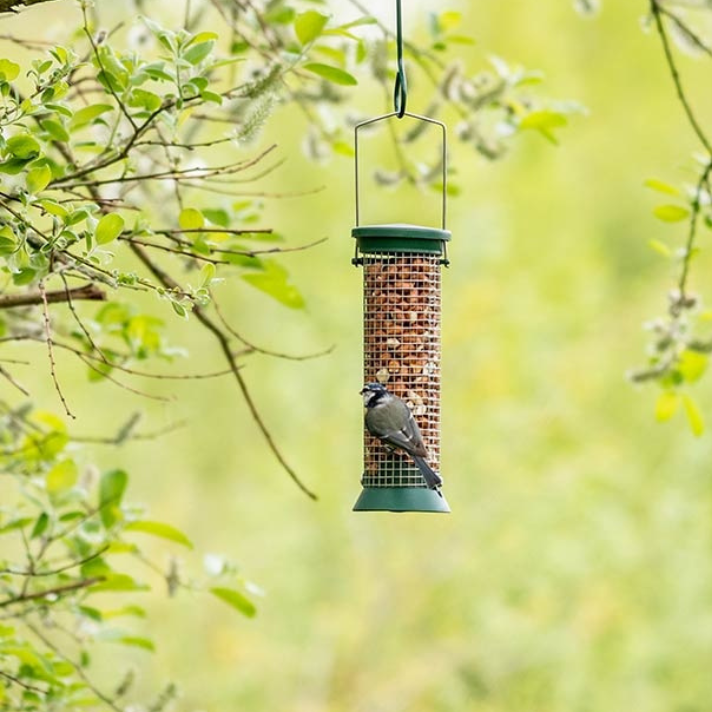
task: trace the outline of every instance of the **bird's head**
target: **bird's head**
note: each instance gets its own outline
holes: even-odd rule
[[[382,397],[388,394],[388,390],[380,383],[368,383],[364,387],[359,393],[363,396],[364,406],[367,407],[371,407],[377,403]]]

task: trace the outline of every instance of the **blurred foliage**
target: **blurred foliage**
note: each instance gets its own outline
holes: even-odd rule
[[[635,330],[664,279],[658,255],[645,253],[648,239],[678,269],[683,263],[664,232],[693,219],[694,193],[654,178],[647,188],[675,190],[647,223],[643,177],[668,173],[693,151],[656,34],[639,32],[645,4],[572,3],[592,21],[584,23],[568,3],[439,6],[428,2],[429,15],[408,11],[410,106],[457,127],[452,176],[453,266],[444,279],[444,474],[451,518],[351,516],[359,475],[359,275],[349,266],[350,145],[347,130],[362,117],[390,110],[393,48],[390,9],[371,3],[375,23],[353,3],[193,2],[183,28],[174,3],[140,3],[128,28],[125,7],[101,2],[86,15],[92,46],[67,1],[28,10],[47,18],[47,39],[23,16],[6,21],[22,42],[4,44],[7,120],[3,183],[4,220],[0,256],[6,262],[0,380],[7,388],[3,420],[2,506],[0,566],[25,573],[35,565],[49,577],[2,573],[9,648],[0,652],[6,709],[102,707],[97,690],[120,708],[454,711],[591,710],[622,708],[705,710],[712,693],[709,676],[712,519],[708,442],[653,423],[683,412],[698,433],[711,402],[704,392],[665,383],[658,403],[643,409],[619,380],[637,346]],[[397,126],[394,164],[375,170],[382,189],[371,201],[409,219],[433,193],[407,197],[406,187],[440,189],[428,137]],[[250,616],[256,591],[222,554],[208,553],[197,581],[150,539],[175,548],[240,552],[241,565],[268,590],[255,621],[224,614],[226,604]],[[255,400],[284,452],[299,462],[323,500],[316,505],[284,485],[260,440]],[[168,606],[161,592],[97,591],[98,582],[58,591],[95,575],[145,584],[147,575],[186,590]],[[561,128],[579,105],[542,98],[539,73],[518,67],[545,67],[558,95],[573,96],[593,112],[554,150]],[[701,379],[707,361],[686,336],[673,347],[673,367],[688,384]],[[52,459],[27,462],[17,454],[35,428],[68,441]],[[147,415],[168,425],[186,413],[191,424],[158,440],[125,417],[141,396]],[[58,387],[84,430],[23,405],[27,389],[36,402],[56,404]],[[119,471],[133,475],[118,512],[91,515]],[[314,350],[314,342],[339,345],[336,354],[311,364],[271,357]],[[660,5],[687,14],[703,36],[708,2]],[[705,86],[704,60],[684,55],[679,65]],[[274,139],[291,155],[279,172],[269,170]],[[227,372],[248,402],[243,413],[219,376]],[[701,228],[691,281],[708,267]],[[704,324],[705,310],[696,291],[686,317]],[[108,569],[85,571],[77,542]],[[62,517],[74,511],[80,524],[64,545]],[[285,252],[338,232],[344,236],[308,251]],[[221,332],[213,354],[200,314]],[[701,117],[711,108],[704,90],[694,98]],[[160,111],[149,132],[133,137],[153,111]],[[181,374],[173,364],[189,355],[192,370]],[[218,172],[233,159],[239,176]],[[91,305],[96,287],[109,304]],[[615,47],[616,66],[592,58],[608,56]],[[61,645],[70,667],[50,645]]]
[[[340,24],[316,9],[272,1],[258,6],[229,2],[187,4],[182,29],[143,15],[134,19],[133,37],[114,38],[115,29],[101,27],[100,4],[80,0],[81,27],[64,43],[46,43],[42,37],[6,37],[29,55],[21,63],[12,55],[0,60],[0,175],[0,271],[4,276],[0,304],[0,344],[45,344],[53,386],[69,420],[75,419],[57,364],[57,352],[72,354],[86,367],[89,382],[110,384],[148,399],[167,400],[125,383],[123,379],[200,380],[231,374],[274,453],[288,474],[313,498],[283,457],[254,404],[240,370],[244,356],[265,350],[252,346],[224,319],[212,292],[231,273],[288,308],[303,309],[306,303],[283,264],[269,255],[302,248],[284,247],[282,235],[261,225],[264,193],[243,188],[273,173],[282,161],[268,163],[275,145],[256,151],[253,146],[279,102],[297,105],[309,119],[306,145],[311,158],[320,160],[332,151],[353,155],[345,139],[346,116],[335,125],[328,114],[347,105],[343,88],[355,86],[359,68],[384,86],[392,80],[392,39],[387,27],[368,15]],[[6,624],[1,627],[0,709],[32,710],[103,706],[118,710],[131,703],[135,675],[129,668],[112,690],[93,681],[92,649],[103,640],[153,651],[155,643],[143,633],[115,622],[145,617],[132,595],[149,587],[114,562],[114,554],[128,554],[164,578],[170,595],[180,588],[203,589],[248,617],[256,613],[249,586],[221,556],[207,559],[213,583],[199,584],[185,578],[175,557],[164,570],[131,541],[135,534],[149,534],[192,549],[192,542],[175,526],[147,518],[141,508],[123,504],[129,475],[114,467],[97,476],[94,466],[83,461],[63,419],[3,402],[1,469],[6,479],[0,538],[7,555],[0,568]],[[459,135],[483,150],[486,130],[478,128],[480,114],[503,137],[487,149],[492,158],[503,152],[504,136],[535,128],[554,141],[552,129],[566,123],[561,112],[526,99],[522,87],[538,79],[496,61],[496,77],[486,72],[471,80],[441,58],[451,45],[470,45],[470,37],[456,33],[461,15],[448,11],[431,15],[430,40],[425,49],[409,43],[408,52],[431,83],[435,100],[431,112],[446,104],[468,125]],[[225,362],[223,370],[183,375],[141,370],[142,361],[172,361],[188,352],[169,343],[165,303],[179,318],[193,316],[221,348]],[[435,183],[441,166],[413,163],[400,148],[401,166],[397,178],[422,188]],[[91,442],[122,446],[136,436],[133,415],[113,437],[94,437]],[[2,381],[25,397],[35,392],[13,376],[17,359],[0,368]],[[172,683],[144,708],[157,712],[172,702],[177,690]],[[107,609],[95,598],[107,591],[120,598],[116,608]],[[357,33],[377,25],[380,36],[367,41]],[[107,302],[87,314],[82,301]],[[420,134],[409,132],[402,144],[417,143]],[[214,126],[228,127],[216,136]]]
[[[140,535],[150,535],[192,550],[192,541],[175,526],[150,519],[144,507],[124,501],[130,477],[122,468],[99,472],[81,449],[82,438],[73,438],[61,418],[25,407],[15,410],[0,402],[0,463],[5,481],[2,486],[3,505],[0,509],[0,588],[3,594],[0,603],[0,710],[37,710],[104,707],[116,709],[132,700],[134,671],[127,667],[113,691],[102,690],[91,678],[92,656],[97,644],[110,643],[154,651],[154,642],[139,629],[147,613],[134,596],[152,589],[144,574],[163,580],[170,596],[182,588],[194,591],[204,589],[247,616],[253,616],[256,610],[248,594],[256,589],[238,576],[236,568],[224,561],[206,560],[206,582],[190,578],[182,570],[180,559],[172,555],[165,570],[144,553]],[[109,442],[119,444],[133,438],[137,419],[133,416]],[[151,705],[151,709],[160,710],[175,696],[175,687],[171,682]],[[143,567],[144,576],[135,575],[126,559]]]
[[[662,387],[655,410],[658,421],[669,421],[682,406],[691,430],[697,436],[703,435],[705,428],[704,418],[697,404],[690,394],[689,387],[701,379],[706,372],[712,345],[708,323],[712,318],[712,311],[706,307],[702,295],[691,291],[689,287],[693,262],[701,249],[698,238],[698,228],[712,229],[712,138],[697,116],[692,98],[693,92],[679,72],[675,49],[694,53],[709,61],[712,57],[712,39],[707,39],[705,33],[710,34],[703,15],[702,19],[689,14],[693,10],[703,11],[710,8],[708,3],[690,4],[676,1],[650,0],[650,14],[645,23],[656,28],[674,88],[691,130],[698,140],[702,152],[695,155],[695,184],[678,187],[657,179],[648,179],[644,185],[665,197],[667,201],[653,208],[654,216],[665,223],[686,223],[687,234],[683,248],[673,250],[664,242],[654,239],[649,241],[649,247],[675,265],[678,274],[676,287],[669,292],[667,314],[650,322],[648,326],[653,335],[648,366],[631,373],[631,378],[636,382],[655,381]]]

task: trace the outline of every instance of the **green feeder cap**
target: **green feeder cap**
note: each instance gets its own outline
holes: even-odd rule
[[[377,511],[450,513],[450,508],[444,497],[436,491],[423,487],[364,487],[361,494],[353,507],[353,511]]]
[[[363,253],[391,252],[398,253],[429,253],[442,254],[444,250],[444,243],[451,239],[451,231],[443,229],[406,224],[385,224],[379,225],[356,226],[352,230],[352,235],[357,241],[359,251]]]

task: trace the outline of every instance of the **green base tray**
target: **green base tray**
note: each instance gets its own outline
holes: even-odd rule
[[[435,491],[427,488],[409,487],[366,487],[362,491],[352,511],[380,511],[403,512],[425,512],[450,513],[450,509],[446,500]]]

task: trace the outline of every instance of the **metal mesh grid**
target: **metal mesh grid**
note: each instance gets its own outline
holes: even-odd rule
[[[364,275],[364,382],[382,382],[391,392],[405,400],[413,412],[428,452],[428,461],[435,471],[439,471],[440,447],[440,319],[441,309],[440,268],[441,256],[437,254],[402,254],[375,253],[362,255]],[[364,471],[362,483],[365,487],[426,487],[425,481],[408,456],[403,453],[389,451],[380,441],[364,430]]]

